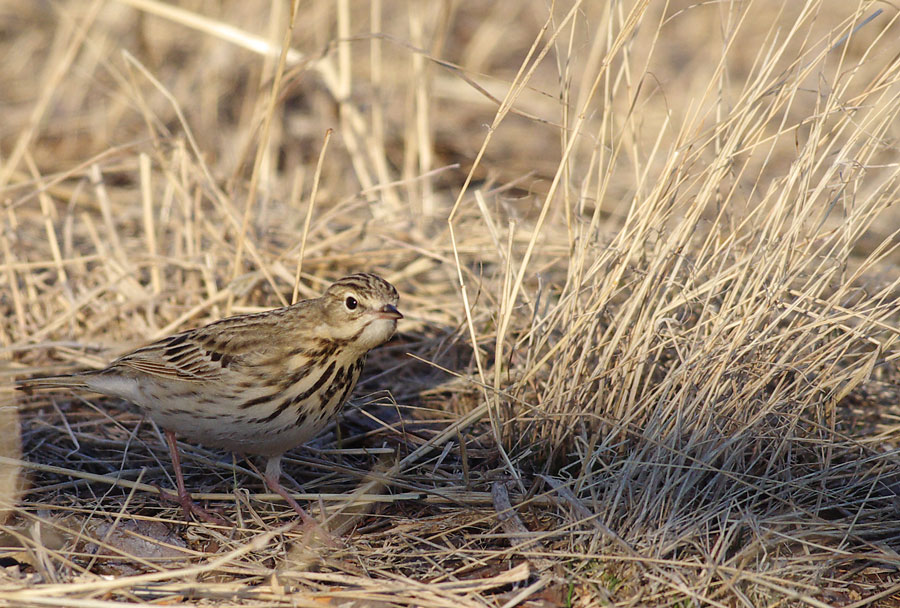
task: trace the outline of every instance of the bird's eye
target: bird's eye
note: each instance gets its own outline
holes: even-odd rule
[[[345,301],[345,305],[348,310],[354,310],[357,308],[358,304],[357,300],[353,296],[348,296]]]

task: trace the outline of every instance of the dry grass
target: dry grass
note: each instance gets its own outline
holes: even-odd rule
[[[896,605],[900,596],[897,421],[900,288],[898,273],[900,90],[896,7],[826,1],[558,3],[305,2],[293,19],[287,3],[185,2],[176,7],[151,0],[44,3],[13,1],[0,6],[0,190],[3,207],[0,270],[5,407],[19,405],[24,456],[2,455],[5,472],[26,469],[30,490],[2,529],[0,605],[105,607],[134,603],[270,606],[545,606],[554,605],[767,606]],[[313,510],[345,539],[338,551],[289,528],[294,518],[245,460],[186,445],[187,484],[236,526],[184,525],[175,506],[159,503],[156,486],[172,487],[160,431],[122,404],[89,395],[22,396],[10,388],[15,377],[101,366],[122,351],[181,328],[314,295],[335,278],[359,270],[377,271],[398,286],[406,319],[396,340],[373,354],[353,405],[335,426],[284,462]]]

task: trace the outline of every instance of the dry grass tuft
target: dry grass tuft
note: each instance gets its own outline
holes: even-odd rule
[[[271,606],[338,604],[444,606],[656,605],[665,606],[867,606],[900,593],[897,427],[899,299],[900,67],[896,8],[818,0],[742,3],[442,3],[352,2],[167,4],[152,0],[64,3],[9,2],[0,8],[0,190],[4,222],[0,240],[0,338],[5,358],[2,411],[18,406],[24,454],[3,456],[6,478],[26,470],[31,487],[1,531],[0,605],[100,607],[136,603]],[[400,288],[405,319],[395,340],[372,355],[352,408],[311,445],[285,458],[292,486],[345,542],[338,551],[291,528],[292,510],[265,490],[250,462],[190,445],[184,463],[189,487],[236,524],[231,527],[184,523],[176,506],[159,503],[157,486],[172,487],[161,433],[124,404],[86,394],[23,396],[10,389],[12,378],[101,366],[126,349],[189,326],[318,294],[332,279],[357,270],[377,271]]]

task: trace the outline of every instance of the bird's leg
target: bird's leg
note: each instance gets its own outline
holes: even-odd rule
[[[171,496],[168,492],[159,488],[161,498],[168,499],[180,504],[183,510],[186,519],[190,522],[190,517],[192,513],[202,520],[210,523],[222,525],[229,525],[225,520],[209,512],[195,504],[190,495],[185,488],[181,466],[180,457],[177,446],[174,432],[166,429],[165,434],[176,478],[177,496]]]
[[[280,463],[281,455],[268,457],[264,478],[266,485],[273,491],[282,497],[299,515],[303,523],[303,528],[317,532],[325,542],[330,545],[336,547],[341,546],[335,537],[322,526],[318,521],[308,514],[280,483],[281,471]]]
[[[320,524],[305,511],[280,483],[281,471],[280,463],[281,455],[268,458],[264,478],[266,485],[273,491],[279,495],[298,513],[305,524],[319,526]]]

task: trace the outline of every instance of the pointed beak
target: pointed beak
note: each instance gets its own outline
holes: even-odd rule
[[[399,311],[396,306],[390,304],[386,304],[377,313],[380,318],[397,320],[398,319],[402,319],[403,315]]]

